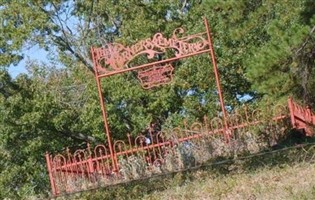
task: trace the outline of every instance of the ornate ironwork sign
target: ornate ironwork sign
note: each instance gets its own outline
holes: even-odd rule
[[[92,57],[94,64],[95,73],[107,140],[106,144],[97,145],[93,151],[88,144],[86,149],[80,149],[71,154],[68,148],[65,155],[60,154],[53,156],[47,153],[46,160],[53,195],[57,196],[63,193],[69,193],[112,184],[124,183],[128,180],[140,179],[142,177],[160,174],[166,171],[172,172],[184,169],[188,167],[195,167],[212,157],[212,152],[207,155],[194,157],[189,155],[191,161],[186,167],[182,161],[172,162],[178,158],[180,144],[191,150],[193,149],[203,153],[208,152],[207,148],[199,150],[193,146],[206,142],[212,145],[212,139],[216,139],[216,143],[223,139],[220,135],[224,135],[224,139],[228,144],[232,135],[237,129],[237,134],[233,141],[234,145],[239,143],[236,139],[242,130],[245,136],[248,132],[248,127],[253,127],[262,122],[270,133],[282,124],[287,124],[287,113],[283,114],[286,110],[285,108],[276,116],[272,118],[270,125],[259,120],[260,112],[256,110],[249,114],[246,110],[234,113],[226,113],[215,56],[212,44],[208,21],[204,19],[206,32],[179,38],[178,34],[184,34],[183,29],[176,29],[171,38],[166,38],[160,33],[155,34],[152,38],[146,39],[128,47],[118,44],[109,44],[100,48],[92,48]],[[142,133],[134,139],[127,133],[127,142],[121,140],[113,141],[108,123],[104,95],[100,79],[112,75],[129,71],[137,71],[139,80],[145,90],[172,81],[174,68],[171,63],[177,60],[203,53],[209,53],[213,67],[222,112],[222,116],[211,119],[205,117],[203,123],[184,124],[184,129],[179,127],[172,130],[168,133],[154,129],[151,125],[146,136]],[[303,108],[289,99],[289,107],[292,126],[296,129],[303,129],[308,136],[312,136],[314,132],[310,125],[315,125],[315,113],[311,112],[310,108]],[[144,65],[134,61],[140,55]],[[137,163],[137,169],[133,167],[133,163]],[[171,54],[167,54],[169,49],[173,50]],[[219,133],[219,137],[212,136]],[[168,56],[159,56],[166,53]],[[231,149],[229,144],[227,150]],[[280,122],[275,125],[275,121]]]
[[[213,68],[220,102],[223,115],[223,120],[224,128],[222,129],[227,143],[229,140],[229,128],[222,94],[215,56],[212,43],[210,31],[207,19],[204,17],[205,32],[197,33],[193,35],[186,35],[182,28],[175,29],[171,37],[165,37],[162,33],[157,33],[150,38],[142,40],[131,46],[125,46],[118,43],[106,44],[102,47],[92,47],[91,51],[95,74],[104,123],[105,132],[108,144],[110,157],[113,167],[113,171],[117,171],[119,169],[117,155],[115,151],[108,123],[104,94],[102,88],[101,79],[110,76],[130,71],[134,71],[138,73],[137,76],[143,88],[147,89],[171,82],[173,79],[174,69],[171,64],[177,60],[205,53],[209,54]]]
[[[174,69],[171,64],[168,64],[164,65],[155,65],[151,67],[148,69],[142,70],[138,72],[138,79],[140,80],[141,84],[144,89],[149,89],[153,87],[160,86],[158,85],[166,84],[172,81],[173,77],[173,71]]]
[[[209,42],[207,38],[206,32],[188,36],[184,37],[177,37],[185,33],[182,27],[174,30],[172,37],[168,38],[161,33],[157,33],[151,38],[145,39],[140,41],[134,45],[125,47],[124,45],[117,43],[107,44],[103,47],[96,48],[92,48],[92,51],[95,68],[99,75],[108,73],[113,74],[121,72],[125,69],[132,68],[127,65],[136,58],[141,55],[145,55],[149,61],[145,65],[159,63],[159,61],[155,61],[152,59],[164,53],[169,49],[174,50],[174,54],[176,59],[189,56],[200,53],[201,51],[209,49]]]

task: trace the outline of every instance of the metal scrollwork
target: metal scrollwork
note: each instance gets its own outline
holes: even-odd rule
[[[176,35],[185,33],[183,29],[179,28],[180,29],[175,29],[171,38],[167,38],[161,33],[156,33],[152,38],[144,39],[133,45],[125,47],[124,45],[117,43],[108,44],[103,47],[97,48],[92,48],[94,63],[99,74],[105,74],[111,72],[118,71],[122,69],[127,68],[127,64],[134,60],[137,56],[141,55],[145,55],[149,60],[154,58],[157,54],[165,53],[167,49],[173,49],[175,52],[175,58],[179,58],[183,56],[190,55],[197,53],[203,50],[209,49],[209,44],[206,35],[203,33],[201,33],[180,38]]]

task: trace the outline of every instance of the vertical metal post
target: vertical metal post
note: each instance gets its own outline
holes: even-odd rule
[[[289,109],[291,122],[292,128],[296,128],[296,123],[294,115],[294,108],[293,101],[292,97],[289,97],[288,101],[288,105]]]
[[[87,148],[89,155],[87,159],[88,163],[88,174],[90,177],[91,173],[94,173],[94,169],[95,171],[93,164],[91,149],[89,142],[87,145]]]
[[[57,191],[53,175],[52,176],[52,172],[51,161],[50,156],[48,152],[47,151],[45,155],[46,159],[47,169],[49,174],[50,182],[53,196],[56,196],[57,195]]]
[[[224,103],[223,96],[221,88],[219,74],[217,65],[216,61],[215,56],[213,45],[211,37],[211,34],[208,22],[206,18],[204,16],[204,23],[206,28],[208,39],[209,47],[210,51],[210,55],[212,62],[215,75],[215,77],[218,93],[221,107],[222,111],[223,118],[224,124],[224,129],[225,127],[224,133],[226,141],[227,142],[231,141],[230,140],[230,133],[228,132],[229,126],[228,128],[227,116]]]
[[[113,167],[113,169],[116,173],[118,170],[118,168],[116,160],[117,160],[116,156],[113,149],[112,138],[110,132],[107,118],[106,107],[104,99],[102,90],[101,89],[101,84],[100,79],[98,75],[97,69],[98,68],[94,67],[95,75],[98,91],[98,93],[100,100],[101,107],[105,130],[107,139],[110,152],[110,156],[112,161]],[[91,48],[92,55],[93,59],[93,62],[95,62],[94,55],[95,54],[93,48]],[[94,63],[94,66],[96,66],[96,63]]]

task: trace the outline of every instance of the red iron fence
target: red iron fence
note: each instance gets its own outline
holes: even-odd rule
[[[53,195],[76,192],[93,188],[125,182],[155,175],[183,170],[198,166],[219,156],[230,156],[244,152],[257,152],[275,143],[280,136],[288,129],[293,128],[302,130],[309,136],[313,134],[312,126],[315,125],[315,116],[310,109],[301,107],[290,98],[287,106],[276,106],[272,109],[268,109],[271,113],[254,110],[250,111],[245,107],[232,113],[226,112],[222,94],[217,66],[209,28],[207,20],[204,18],[205,32],[187,36],[177,37],[184,33],[183,29],[176,29],[172,37],[168,39],[158,32],[151,38],[140,41],[132,46],[126,47],[121,44],[107,44],[101,47],[91,49],[97,86],[102,112],[107,143],[91,147],[88,143],[86,148],[72,152],[68,149],[63,153],[55,155],[46,154],[46,161]],[[203,54],[208,53],[212,63],[221,109],[221,116],[213,118],[204,117],[203,121],[190,124],[185,122],[179,127],[169,130],[156,131],[150,130],[148,135],[141,135],[134,137],[127,134],[126,140],[112,141],[108,124],[106,109],[101,82],[102,78],[129,71],[137,71],[139,81],[144,89],[148,89],[168,83],[173,80],[173,69],[172,62],[192,56]],[[145,56],[148,62],[137,66],[132,65],[133,60],[139,56]],[[172,50],[173,54],[160,60],[155,57],[165,54],[166,50]]]
[[[306,136],[313,136],[314,134],[314,130],[313,128],[315,124],[315,115],[308,106],[305,108],[299,105],[292,100],[292,98],[289,98],[288,103],[288,105],[290,112],[291,123],[293,128],[299,129],[303,130]]]
[[[247,111],[246,107],[233,113],[228,115],[228,129],[225,129],[224,123],[222,118],[216,117],[211,120],[204,116],[204,122],[197,122],[189,125],[185,121],[182,126],[167,131],[153,132],[151,131],[149,136],[140,135],[134,138],[128,135],[125,141],[121,140],[113,142],[114,156],[115,160],[112,160],[107,143],[92,147],[88,144],[86,149],[82,149],[78,150],[73,153],[68,150],[64,154],[51,155],[47,153],[46,157],[48,169],[53,195],[59,195],[65,193],[70,193],[102,186],[110,185],[159,174],[186,169],[197,166],[218,156],[229,156],[247,151],[248,152],[257,152],[273,143],[282,134],[284,130],[290,126],[288,123],[290,116],[295,122],[305,118],[304,114],[310,115],[308,110],[299,106],[290,99],[289,103],[290,114],[286,106],[277,106],[273,109],[274,113],[270,113],[264,116],[260,110]],[[228,144],[224,138],[224,134],[228,134],[231,138]],[[295,128],[299,128],[300,123],[296,123]],[[268,137],[269,143],[264,139],[261,137]],[[290,109],[293,104],[295,109]],[[114,168],[118,165],[118,169]]]

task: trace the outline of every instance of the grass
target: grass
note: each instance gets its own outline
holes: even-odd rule
[[[271,167],[265,167],[254,171],[224,175],[220,175],[215,177],[204,170],[200,170],[194,173],[195,180],[187,182],[181,186],[177,186],[169,188],[163,191],[158,191],[146,195],[141,199],[146,199],[150,200],[157,199],[315,199],[315,164],[305,163],[301,163],[293,166],[287,165],[270,168]]]
[[[314,144],[304,144],[288,147],[283,147],[277,150],[263,152],[245,157],[224,161],[214,165],[210,165],[190,173],[190,179],[186,179],[184,183],[166,189],[162,191],[156,191],[139,198],[148,200],[163,199],[255,199],[315,199],[315,148]]]
[[[149,179],[137,180],[127,184],[118,185],[61,197],[57,199],[144,199],[148,200],[167,199],[269,199],[315,199],[315,144],[304,143],[304,144],[289,146],[282,146],[275,150],[269,150],[241,157],[236,157],[228,159],[222,159],[213,160],[200,167],[186,171],[171,173],[161,176],[157,176]]]

